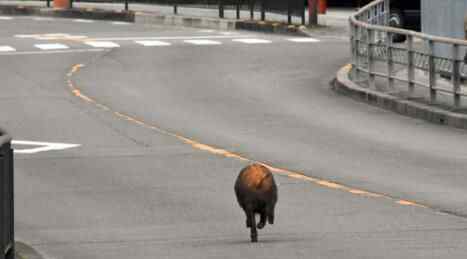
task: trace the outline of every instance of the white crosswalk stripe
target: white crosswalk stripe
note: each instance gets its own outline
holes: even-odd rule
[[[57,43],[52,43],[54,44],[35,44],[34,46],[42,50],[54,50],[66,49],[70,48],[66,45]]]
[[[221,45],[222,43],[218,41],[209,40],[203,39],[199,39],[197,40],[184,40],[184,42],[195,45]]]
[[[53,21],[56,19],[49,17],[33,17],[32,19],[36,21]]]
[[[0,46],[0,52],[7,52],[16,51],[16,49],[10,46]]]
[[[302,43],[310,42],[314,43],[316,42],[320,42],[320,40],[314,38],[306,37],[303,37],[299,38],[291,38],[287,39],[288,41]]]
[[[84,23],[93,23],[94,21],[95,20],[83,19],[74,19],[73,22]]]
[[[0,20],[12,20],[13,18],[12,17],[4,16],[0,16]]]
[[[115,22],[111,22],[111,24],[116,25],[128,25],[132,24],[128,22],[116,21]]]
[[[249,44],[265,44],[272,43],[272,41],[262,39],[250,38],[246,38],[242,39],[234,39],[231,41],[238,42]]]
[[[169,46],[172,44],[167,42],[162,41],[152,40],[146,40],[144,41],[135,41],[135,43],[145,46]]]
[[[84,43],[87,45],[98,48],[116,48],[120,47],[120,45],[116,43],[109,41],[85,41]]]

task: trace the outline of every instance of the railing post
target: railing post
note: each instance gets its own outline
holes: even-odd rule
[[[254,0],[250,0],[249,2],[250,12],[250,19],[253,20],[254,18],[254,5],[255,1]]]
[[[260,10],[261,8],[260,12],[261,10],[261,21],[265,21],[265,12],[266,6],[265,8],[266,2],[266,0],[261,0],[261,5]]]
[[[452,70],[452,78],[451,76],[453,88],[454,104],[455,107],[459,107],[461,105],[460,84],[460,70],[459,49],[459,45],[457,44],[453,44],[452,47],[452,65],[453,63]]]
[[[373,56],[374,42],[374,32],[373,30],[368,28],[367,31],[368,38],[367,39],[367,47],[368,69],[368,84],[370,88],[374,88],[375,87],[375,83],[374,64]]]
[[[415,76],[414,57],[413,37],[412,35],[407,35],[407,56],[408,60],[407,64],[408,78],[408,91],[410,96],[412,96],[414,92],[415,85],[414,80],[415,82]]]
[[[290,1],[287,1],[287,19],[289,26],[292,22],[292,13]]]
[[[384,24],[385,26],[389,24],[390,10],[390,1],[388,0],[384,0]]]
[[[0,258],[5,259],[15,259],[14,229],[14,184],[13,173],[14,169],[13,162],[13,151],[9,142],[0,143],[0,205],[2,209],[0,215]]]
[[[387,72],[388,82],[388,86],[390,89],[394,89],[394,80],[393,73],[394,69],[393,52],[392,44],[393,34],[389,32],[387,32],[386,35],[386,46],[387,58]]]
[[[47,0],[47,7],[50,8],[50,0]]]
[[[306,16],[305,12],[306,13],[305,3],[306,2],[302,1],[303,2],[301,14],[301,24],[304,25],[306,24]]]
[[[223,0],[219,0],[219,7],[218,5],[219,11],[219,16],[220,18],[224,18],[224,5]]]
[[[240,7],[241,3],[240,0],[237,2],[236,9],[236,19],[240,19]]]
[[[15,259],[15,246],[14,213],[14,176],[13,151],[11,148],[11,144],[7,143],[5,148],[6,156],[6,168],[8,176],[8,183],[9,189],[8,187],[9,195],[9,218],[10,230],[9,228],[10,236],[10,249],[6,255],[6,259]]]
[[[429,51],[428,56],[429,54],[429,63],[428,61],[429,69],[429,81],[430,95],[430,99],[433,104],[436,100],[436,67],[434,53],[434,44],[433,40],[428,40],[428,45]]]
[[[128,2],[130,1],[126,0],[125,1],[125,11],[128,11],[129,9],[129,3]]]
[[[176,4],[173,5],[173,10],[174,14],[178,14],[178,5]]]

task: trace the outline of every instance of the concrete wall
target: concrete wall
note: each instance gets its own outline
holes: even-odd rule
[[[467,11],[467,0],[421,0],[422,22],[422,31],[429,34],[448,37],[465,39],[464,19]],[[451,49],[446,46],[436,46],[436,53],[443,56],[447,56],[451,55]]]

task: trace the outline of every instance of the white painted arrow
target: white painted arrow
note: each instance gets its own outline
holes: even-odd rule
[[[61,150],[73,148],[81,146],[80,144],[57,143],[45,142],[27,141],[19,140],[12,140],[11,144],[19,146],[33,146],[33,148],[21,149],[14,148],[14,153],[19,154],[32,154],[42,152],[57,150]]]

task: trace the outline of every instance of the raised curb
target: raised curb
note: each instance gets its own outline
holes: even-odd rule
[[[273,33],[282,34],[288,34],[301,36],[308,37],[309,35],[304,32],[304,26],[296,25],[289,25],[285,23],[273,22],[267,22],[257,21],[246,20],[242,21],[238,21],[236,24],[236,29],[247,30],[259,32]]]
[[[222,19],[199,17],[182,16],[172,15],[165,15],[149,13],[138,13],[137,11],[134,22],[138,24],[146,24],[150,25],[152,24],[157,25],[180,26],[202,28],[216,29],[225,30],[232,30],[236,29],[236,20]]]
[[[177,15],[166,15],[150,13],[141,13],[137,12],[135,16],[135,23],[140,24],[157,25],[180,26],[199,28],[203,28],[223,30],[245,30],[268,33],[289,34],[308,37],[309,35],[304,32],[303,26],[292,25],[276,22],[268,22],[244,20],[221,19],[205,17],[197,17]]]
[[[449,126],[463,129],[467,129],[467,115],[445,110],[409,100],[387,94],[364,88],[353,82],[349,78],[351,69],[351,65],[347,65],[340,69],[337,73],[336,79],[333,81],[332,86],[335,91],[342,94],[378,107],[411,117],[421,119],[437,124]]]
[[[99,20],[112,20],[119,21],[134,22],[135,18],[135,13],[132,11],[117,11],[100,9],[86,8],[60,9],[37,7],[39,6],[24,6],[4,5],[0,5],[0,14],[5,15],[30,15],[51,17],[74,18],[90,19]]]

